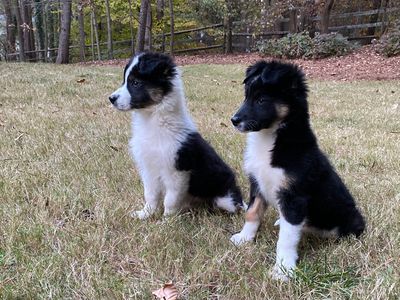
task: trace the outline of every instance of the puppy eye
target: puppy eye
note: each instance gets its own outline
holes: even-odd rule
[[[266,100],[265,98],[259,98],[257,101],[258,104],[261,104],[267,101]]]
[[[128,80],[130,84],[134,86],[138,86],[139,85],[139,81],[135,80],[135,78],[133,77],[128,77]]]

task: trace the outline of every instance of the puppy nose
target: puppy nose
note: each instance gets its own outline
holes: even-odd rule
[[[113,105],[114,103],[118,98],[118,96],[116,95],[111,95],[109,98],[110,101]]]
[[[239,117],[235,115],[235,117],[234,115],[231,119],[232,124],[235,126],[236,126],[241,122],[241,118],[239,118]]]

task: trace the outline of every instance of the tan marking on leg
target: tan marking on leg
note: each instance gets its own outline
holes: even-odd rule
[[[246,222],[257,222],[261,220],[266,209],[266,204],[263,199],[259,196],[256,196],[256,197],[253,203],[248,209],[245,215],[245,218]]]

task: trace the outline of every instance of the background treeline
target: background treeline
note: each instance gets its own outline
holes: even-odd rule
[[[260,48],[258,43],[300,32],[307,32],[312,37],[317,33],[341,32],[346,37],[366,43],[382,35],[399,16],[400,0],[362,0],[358,1],[312,0],[254,0],[250,1],[236,0],[0,0],[0,60],[41,61],[63,63],[78,61],[125,58],[138,51],[153,50],[173,53],[203,51],[250,51]]]

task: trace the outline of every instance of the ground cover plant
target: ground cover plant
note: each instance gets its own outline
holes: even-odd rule
[[[241,229],[244,215],[211,214],[203,211],[190,213],[164,220],[159,215],[145,222],[131,219],[128,212],[142,206],[142,187],[127,151],[130,115],[116,111],[109,105],[107,97],[121,81],[122,68],[116,67],[61,66],[38,64],[0,64],[0,268],[0,298],[11,299],[49,298],[54,299],[151,299],[151,292],[170,280],[177,286],[181,299],[397,299],[400,293],[400,234],[400,154],[399,81],[358,81],[354,82],[310,81],[310,109],[313,127],[319,138],[321,147],[329,156],[356,199],[367,221],[367,230],[360,240],[348,237],[339,243],[308,236],[300,246],[300,262],[296,276],[289,284],[272,281],[267,273],[273,265],[278,229],[273,226],[277,214],[272,210],[268,211],[255,243],[237,249],[228,242],[231,235]],[[239,175],[239,183],[245,194],[249,190],[241,169],[244,136],[234,131],[228,120],[243,99],[241,82],[246,65],[195,65],[183,67],[183,76],[190,110],[201,132]]]

